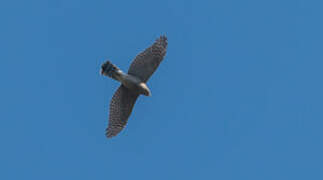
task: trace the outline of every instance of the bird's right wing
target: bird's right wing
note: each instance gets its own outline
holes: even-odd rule
[[[166,53],[167,45],[167,40],[166,36],[162,36],[156,40],[153,45],[152,45],[148,48],[136,56],[136,57],[132,63],[129,68],[128,73],[129,74],[133,75],[139,78],[144,82],[146,82],[149,78],[155,71],[164,57]]]
[[[113,96],[110,105],[109,120],[108,127],[106,130],[106,136],[109,138],[115,136],[124,128],[131,113],[134,105],[139,95],[133,93],[128,89],[125,86],[121,85],[117,90]]]

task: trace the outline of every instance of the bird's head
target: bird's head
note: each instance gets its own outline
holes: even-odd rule
[[[110,65],[110,61],[107,61],[101,65],[100,74],[103,75],[107,75],[104,73],[108,70],[107,69]]]
[[[111,77],[114,72],[119,70],[119,68],[117,67],[108,60],[106,62],[101,65],[101,69],[100,71],[101,75],[103,75]]]

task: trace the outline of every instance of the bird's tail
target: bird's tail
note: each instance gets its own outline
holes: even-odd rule
[[[112,78],[115,79],[116,79],[117,73],[120,72],[121,72],[121,70],[109,61],[106,61],[106,62],[102,64],[101,69],[101,74]]]

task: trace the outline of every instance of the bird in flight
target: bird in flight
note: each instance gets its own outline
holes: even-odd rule
[[[101,74],[109,77],[120,82],[121,84],[114,94],[111,100],[110,104],[109,115],[109,119],[108,126],[106,130],[106,134],[107,138],[115,137],[125,126],[132,111],[134,105],[139,95],[151,96],[151,92],[146,83],[150,77],[158,67],[161,62],[166,54],[167,44],[167,36],[160,36],[153,44],[135,57],[128,70],[128,74],[123,72],[117,67],[109,61],[102,64],[101,69]]]

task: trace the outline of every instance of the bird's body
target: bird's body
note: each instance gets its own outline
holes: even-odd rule
[[[133,75],[127,74],[123,72],[109,61],[106,61],[102,66],[101,70],[101,74],[112,78],[118,81],[133,93],[136,94],[142,94],[146,96],[150,96],[151,94],[149,89],[148,86],[137,77]]]
[[[153,45],[138,55],[136,57],[132,63],[127,73],[122,72],[119,68],[114,65],[109,61],[105,62],[101,67],[101,74],[112,78],[120,82],[121,86],[117,90],[113,96],[110,105],[109,124],[107,129],[106,134],[108,138],[115,136],[122,130],[127,123],[127,121],[132,111],[132,109],[139,95],[151,96],[151,93],[146,83],[149,78],[157,68],[162,60],[166,53],[167,43],[167,39],[165,36],[161,36]]]

